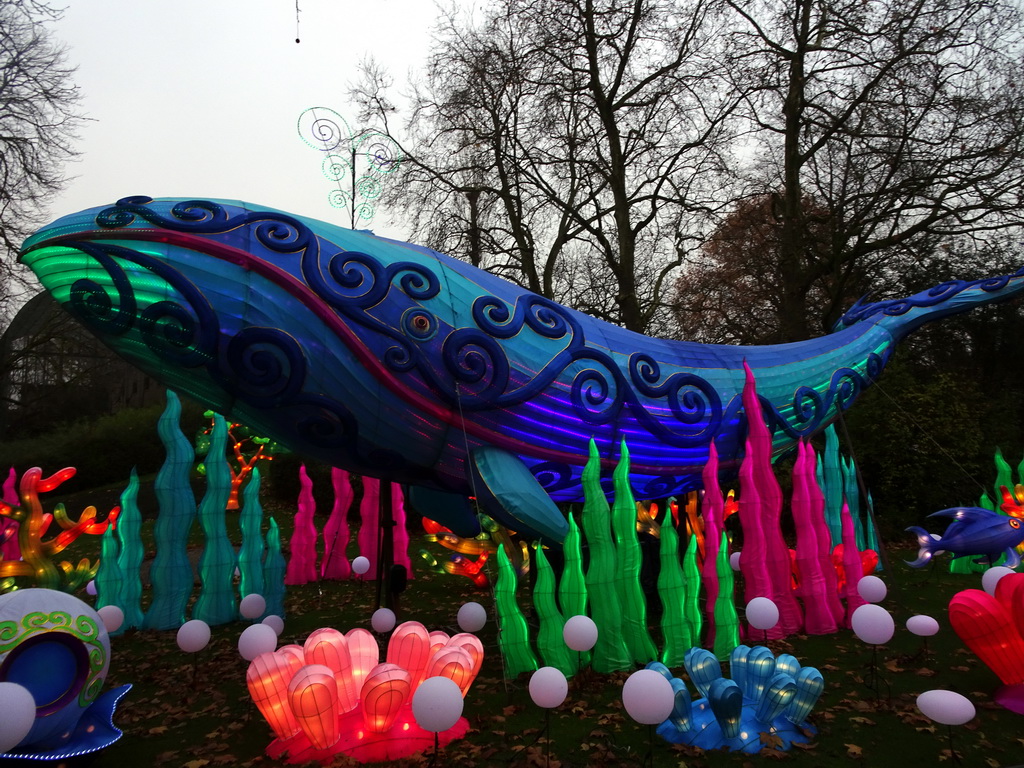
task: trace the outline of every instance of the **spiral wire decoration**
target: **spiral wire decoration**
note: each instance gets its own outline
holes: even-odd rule
[[[344,118],[334,110],[324,107],[311,107],[301,112],[297,124],[298,133],[306,144],[326,154],[321,167],[324,176],[335,186],[327,196],[332,207],[349,210],[350,214],[350,225],[354,228],[357,220],[369,221],[375,213],[375,201],[382,195],[384,178],[394,173],[400,168],[404,157],[397,143],[385,134],[374,130],[355,133]],[[357,160],[361,160],[364,171],[357,179]],[[344,184],[347,177],[350,187],[347,191]]]

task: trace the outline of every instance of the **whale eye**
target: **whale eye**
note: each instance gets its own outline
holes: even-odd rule
[[[1021,525],[1020,521],[1015,518],[1011,518],[1009,521],[1010,526],[1015,529],[1019,529]]]
[[[422,341],[430,339],[437,332],[437,324],[435,319],[430,313],[418,308],[407,310],[402,317],[402,326],[406,333],[415,339]]]

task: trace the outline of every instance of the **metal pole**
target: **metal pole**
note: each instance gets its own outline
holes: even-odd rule
[[[351,150],[351,188],[350,211],[350,228],[354,230],[355,226],[356,194],[356,149],[354,145]]]

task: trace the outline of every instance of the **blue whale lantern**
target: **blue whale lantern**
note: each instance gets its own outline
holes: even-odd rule
[[[898,341],[926,321],[1010,297],[1024,288],[1024,273],[976,281],[954,281],[904,300],[855,305],[831,335],[793,344],[747,347],[699,344],[646,337],[584,315],[434,250],[236,201],[131,198],[61,218],[27,238],[20,256],[57,300],[118,354],[176,390],[300,453],[348,471],[410,485],[410,503],[464,537],[480,531],[466,496],[478,496],[497,521],[532,537],[560,543],[568,528],[554,501],[581,501],[581,474],[593,438],[610,474],[623,442],[629,447],[634,495],[644,499],[678,495],[698,487],[713,440],[724,472],[738,469],[746,430],[741,402],[746,362],[754,376],[777,456],[826,425],[880,375]]]

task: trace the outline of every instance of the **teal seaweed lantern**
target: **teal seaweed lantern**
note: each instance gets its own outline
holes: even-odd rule
[[[236,563],[236,553],[227,536],[225,513],[227,503],[231,490],[231,474],[224,455],[227,435],[227,428],[223,417],[217,413],[211,437],[210,456],[219,457],[206,463],[207,489],[199,508],[199,519],[205,538],[205,546],[199,562],[199,571],[202,587],[193,612],[193,618],[202,620],[211,626],[228,623],[235,620],[238,616],[233,580]]]
[[[141,515],[137,501],[139,485],[136,469],[133,467],[128,485],[120,497],[121,509],[115,528],[115,534],[119,542],[118,561],[118,570],[121,576],[120,594],[118,604],[124,614],[124,621],[116,633],[121,633],[127,629],[141,627],[144,619],[141,604],[142,585],[141,580],[141,568],[144,557],[144,550],[141,539]]]
[[[266,615],[276,615],[284,618],[285,614],[284,602],[285,590],[284,582],[286,566],[285,560],[281,551],[281,543],[280,530],[273,517],[270,516],[268,529],[266,535],[266,548],[267,552],[263,568],[264,597],[266,602]]]
[[[158,435],[165,448],[166,457],[156,477],[154,488],[159,510],[154,527],[156,554],[150,568],[150,579],[153,598],[142,625],[148,629],[165,630],[180,627],[185,621],[186,609],[194,584],[194,574],[187,550],[189,532],[196,516],[196,504],[190,481],[191,468],[194,461],[194,451],[191,443],[180,429],[181,403],[173,390],[166,390],[167,405],[157,424]]]
[[[240,575],[240,593],[242,597],[252,594],[264,595],[264,587],[263,560],[265,547],[261,532],[263,512],[259,497],[261,477],[258,467],[253,467],[251,479],[242,492],[243,502],[240,515],[240,526],[242,533],[242,541],[238,556],[238,567]]]

